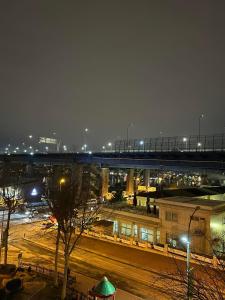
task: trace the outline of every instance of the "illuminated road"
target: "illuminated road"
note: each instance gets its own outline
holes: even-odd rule
[[[121,245],[109,243],[104,241],[96,240],[91,238],[83,237],[80,241],[78,246],[72,254],[70,266],[72,272],[76,272],[98,279],[107,274],[120,288],[147,299],[169,299],[168,296],[160,294],[158,290],[152,286],[156,279],[154,274],[176,271],[176,266],[173,259],[160,255],[126,247]],[[54,258],[54,233],[41,229],[41,222],[11,226],[10,243],[12,247],[9,257],[15,260],[19,251],[22,250],[24,261],[47,266],[52,269]],[[59,265],[62,269],[62,257],[60,257]],[[24,234],[30,240],[23,240]]]

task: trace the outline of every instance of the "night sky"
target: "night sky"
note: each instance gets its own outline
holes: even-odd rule
[[[82,133],[86,127],[90,129],[89,142],[102,145],[119,137],[125,138],[127,126],[131,123],[135,124],[130,129],[130,137],[158,137],[161,130],[163,136],[198,134],[198,116],[204,112],[205,117],[202,121],[202,133],[221,133],[225,131],[225,0],[159,0],[155,1],[147,0],[123,0],[55,1],[26,0],[13,1],[1,0],[0,5],[0,98],[1,104],[0,135],[2,143],[11,142],[28,135],[49,136],[54,132],[67,143],[78,145],[83,142]]]

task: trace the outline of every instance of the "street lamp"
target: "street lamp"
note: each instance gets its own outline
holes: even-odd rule
[[[110,141],[108,144],[108,148],[109,146],[111,151],[112,151],[112,143]]]
[[[187,146],[188,138],[187,137],[183,137],[183,141],[185,144],[185,150],[187,150]]]
[[[60,191],[61,193],[61,189],[62,183],[63,185],[66,181],[65,178],[61,178],[59,181]]]
[[[142,149],[143,147],[142,146],[144,145],[144,141],[142,140],[138,142],[140,143],[139,144]],[[141,149],[140,148],[140,150],[141,150]]]
[[[201,114],[198,119],[198,142],[200,142],[201,134],[201,120],[204,118],[204,114]]]
[[[129,131],[130,127],[133,127],[134,125],[135,124],[131,123],[127,126],[126,134],[127,146],[128,148],[129,135]]]
[[[187,283],[187,299],[190,300],[191,300],[191,285],[190,270],[191,272],[190,265],[191,247],[190,248],[191,242],[190,232],[191,224],[194,215],[196,212],[196,211],[200,209],[200,206],[196,206],[190,218],[188,226],[188,232],[187,236],[185,236],[181,238],[182,242],[186,243],[187,254],[186,265]]]

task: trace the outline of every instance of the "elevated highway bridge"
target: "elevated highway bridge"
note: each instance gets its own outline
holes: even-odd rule
[[[32,155],[28,154],[14,154],[8,155],[4,154],[0,155],[0,162],[5,162],[44,165],[72,164],[76,162],[85,163],[92,163],[100,165],[101,167],[122,168],[150,169],[185,170],[198,170],[225,171],[225,135],[216,135],[212,136],[197,136],[185,138],[175,137],[136,140],[124,140],[116,141],[113,150],[105,152],[95,152],[90,154],[86,153],[42,153]]]

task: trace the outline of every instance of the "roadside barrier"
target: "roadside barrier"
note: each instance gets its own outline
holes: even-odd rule
[[[82,233],[87,236],[91,236],[97,238],[105,240],[109,240],[109,241],[126,245],[137,247],[151,252],[155,250],[156,251],[160,254],[168,256],[171,255],[176,255],[176,256],[185,258],[187,254],[186,255],[186,251],[183,251],[179,249],[169,247],[169,245],[167,244],[160,246],[159,245],[143,241],[138,241],[136,240],[132,237],[119,237],[115,234],[112,236],[88,230],[86,230]],[[213,267],[217,267],[221,264],[220,263],[219,259],[215,256],[211,258],[193,253],[191,253],[191,257],[195,262],[211,264]]]

